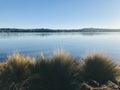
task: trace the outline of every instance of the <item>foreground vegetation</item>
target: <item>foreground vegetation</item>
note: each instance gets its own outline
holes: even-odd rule
[[[10,56],[6,62],[0,63],[0,90],[119,90],[119,80],[120,72],[119,65],[116,64],[112,59],[107,56],[99,54],[88,55],[88,56],[80,60],[66,53],[62,52],[57,52],[57,53],[50,57],[47,57],[42,54],[40,57],[33,58],[16,54]]]

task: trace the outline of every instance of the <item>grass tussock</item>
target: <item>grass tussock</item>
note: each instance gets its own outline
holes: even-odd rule
[[[94,80],[100,83],[100,84],[104,84],[110,80],[111,81],[116,82],[116,76],[117,78],[120,74],[120,70],[118,69],[117,68],[118,65],[114,62],[113,61],[112,59],[107,56],[100,54],[93,54],[95,55],[90,55],[86,57],[81,61],[80,65],[79,69],[80,67],[80,75],[84,81],[88,82],[92,80]]]
[[[76,86],[77,88],[78,83],[76,83],[76,75],[75,77],[76,71],[76,62],[75,58],[74,58],[71,56],[67,54],[62,52],[63,53],[58,53],[54,55],[52,56],[54,57],[48,58],[39,58],[37,59],[37,63],[31,68],[31,72],[33,76],[32,77],[30,81],[31,82],[30,85],[30,90],[33,90],[35,88],[37,90],[75,90]]]
[[[31,62],[32,63],[35,61],[33,60],[32,59],[32,58],[19,55],[20,54],[15,54],[11,56],[10,56],[5,64],[3,63],[4,64],[1,70],[0,71],[0,88],[3,90],[9,90],[9,88],[13,83],[18,86],[20,86],[27,78],[30,74],[29,66]]]
[[[24,56],[17,54],[10,56],[6,62],[0,64],[0,90],[84,90],[81,88],[88,88],[88,86],[91,88],[93,88],[93,83],[98,85],[97,87],[99,87],[98,83],[99,84],[102,85],[107,83],[109,81],[115,82],[118,80],[116,79],[119,75],[120,77],[120,69],[119,69],[117,64],[116,64],[107,56],[99,54],[91,55],[88,56],[84,58],[78,62],[78,60],[72,56],[64,52],[57,52],[50,57],[47,57],[42,54],[41,55],[41,56],[36,58],[32,58],[25,56]],[[87,84],[82,84],[85,82]]]

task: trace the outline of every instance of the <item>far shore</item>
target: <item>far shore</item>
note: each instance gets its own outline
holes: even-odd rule
[[[0,28],[0,32],[120,32],[120,29],[110,29],[96,28],[90,28],[76,29],[47,29],[43,28],[37,29],[24,29],[10,28]]]

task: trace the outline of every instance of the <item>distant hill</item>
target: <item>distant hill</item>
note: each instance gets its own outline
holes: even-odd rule
[[[46,29],[42,28],[38,29],[23,29],[9,28],[0,28],[0,32],[120,32],[120,29],[108,29],[94,28],[90,28],[76,29]]]

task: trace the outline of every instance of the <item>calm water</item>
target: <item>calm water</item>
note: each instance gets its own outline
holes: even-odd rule
[[[30,56],[36,55],[34,56],[40,55],[41,52],[44,52],[46,56],[47,55],[51,55],[54,51],[59,49],[63,49],[71,54],[76,55],[74,56],[79,57],[87,55],[89,53],[97,52],[101,52],[109,55],[117,61],[119,61],[120,63],[120,33],[118,32],[107,32],[89,33],[80,33],[76,32],[78,33],[0,33],[0,61],[5,60],[5,58],[9,55],[10,55],[15,52],[18,52],[25,55],[32,55]]]

